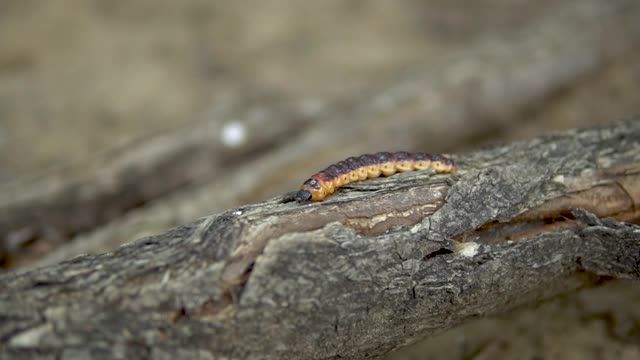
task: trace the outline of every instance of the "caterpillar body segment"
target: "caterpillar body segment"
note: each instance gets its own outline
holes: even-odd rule
[[[457,169],[453,161],[441,155],[432,155],[420,152],[416,153],[398,152],[394,153],[384,152],[369,154],[349,158],[332,165],[312,176],[301,187],[294,197],[300,203],[307,201],[321,201],[327,196],[331,195],[340,187],[353,182],[385,176],[390,176],[398,172],[418,171],[429,169],[434,169],[436,173],[455,173]]]

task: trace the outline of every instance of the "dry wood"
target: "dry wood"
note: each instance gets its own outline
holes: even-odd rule
[[[409,173],[353,184],[321,203],[300,205],[280,197],[208,217],[157,236],[140,239],[105,255],[83,256],[51,267],[0,277],[0,358],[44,358],[52,355],[67,358],[360,358],[378,356],[479,315],[502,313],[517,306],[598,283],[611,277],[637,279],[640,275],[640,227],[615,220],[638,221],[640,198],[640,120],[629,120],[605,128],[570,132],[454,157],[461,170],[456,176],[434,175],[428,172]]]
[[[367,94],[341,103],[320,101],[322,112],[302,111],[305,106],[293,104],[249,108],[243,111],[233,110],[213,116],[215,122],[221,119],[236,119],[247,126],[248,142],[240,149],[226,149],[219,141],[219,125],[205,124],[130,148],[130,160],[123,151],[121,161],[129,165],[108,167],[82,180],[78,191],[58,191],[56,196],[33,196],[34,202],[0,202],[0,233],[18,234],[9,242],[8,250],[20,249],[20,239],[51,234],[55,230],[74,234],[105,222],[101,215],[126,210],[132,198],[144,201],[167,192],[178,184],[194,181],[209,181],[206,186],[164,200],[77,239],[72,245],[48,252],[42,263],[49,264],[79,253],[91,253],[109,250],[140,232],[156,232],[191,219],[270,196],[296,185],[311,173],[344,157],[382,150],[439,151],[454,149],[471,137],[478,136],[489,129],[506,127],[513,119],[512,115],[566,87],[639,42],[640,24],[634,15],[640,10],[640,3],[631,1],[588,1],[562,5],[518,31],[488,37],[467,47],[465,51],[449,57],[447,63],[436,66],[428,62],[408,69],[380,89],[367,90]],[[39,185],[0,193],[33,193]],[[266,148],[259,155],[247,160],[240,155]],[[278,138],[287,138],[281,147],[267,147]],[[129,168],[150,169],[131,176]],[[87,219],[81,227],[69,222],[74,219]],[[224,158],[230,159],[223,170],[219,160]],[[80,193],[89,194],[82,198],[65,196]],[[305,118],[303,131],[296,119]],[[139,152],[152,155],[141,158]]]

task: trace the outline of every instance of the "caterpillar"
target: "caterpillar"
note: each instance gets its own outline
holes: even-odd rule
[[[457,168],[453,161],[441,155],[434,154],[399,152],[392,153],[386,152],[380,152],[375,154],[367,154],[356,157],[351,157],[332,165],[310,177],[294,195],[295,200],[299,203],[310,201],[321,201],[333,193],[340,187],[353,182],[385,176],[390,176],[398,172],[418,171],[428,169],[434,169],[436,173],[455,173]]]

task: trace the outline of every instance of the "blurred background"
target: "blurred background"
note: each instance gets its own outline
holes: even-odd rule
[[[244,204],[258,201],[296,189],[310,174],[348,156],[377,151],[463,152],[491,144],[515,141],[569,128],[593,126],[638,115],[640,106],[640,0],[526,1],[522,0],[284,1],[143,0],[120,2],[105,0],[1,0],[0,5],[0,271],[12,271],[55,263],[79,254],[110,251],[120,244]],[[540,305],[537,309],[524,309],[502,319],[481,319],[389,357],[418,359],[551,358],[640,358],[639,288],[631,283],[617,282]]]

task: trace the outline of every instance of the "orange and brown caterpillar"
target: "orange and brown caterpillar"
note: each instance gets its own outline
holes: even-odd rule
[[[336,189],[349,183],[384,176],[389,176],[399,172],[415,171],[433,169],[438,173],[455,173],[457,169],[453,161],[440,155],[432,155],[420,152],[416,153],[398,152],[394,153],[380,152],[372,155],[367,154],[356,157],[352,157],[334,164],[312,176],[304,183],[299,191],[295,193],[294,198],[300,203],[310,200],[315,201],[322,201],[325,197],[334,193]]]

